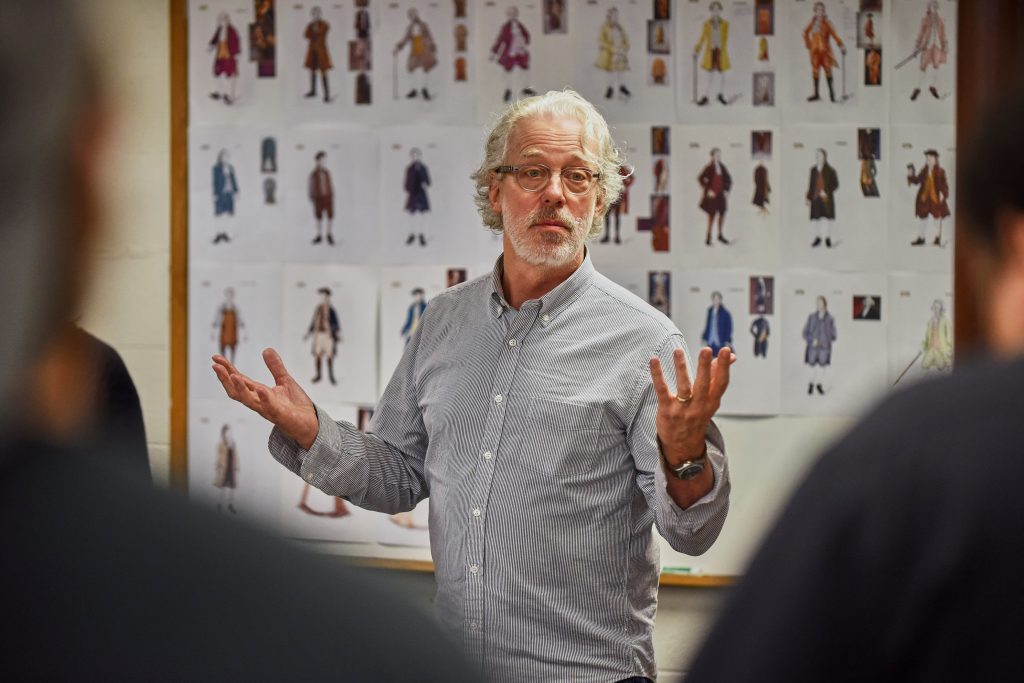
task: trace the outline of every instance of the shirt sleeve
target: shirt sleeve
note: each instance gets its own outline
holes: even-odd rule
[[[707,551],[718,537],[727,516],[729,505],[730,482],[724,440],[717,426],[712,421],[705,436],[708,462],[714,475],[714,485],[709,493],[684,510],[677,505],[667,491],[667,481],[657,440],[655,420],[657,409],[657,397],[646,365],[639,379],[636,391],[638,407],[632,424],[627,435],[637,471],[637,481],[654,515],[657,530],[673,549],[691,555],[699,555]],[[670,387],[675,385],[673,353],[676,348],[683,349],[690,366],[689,355],[681,335],[675,334],[657,351]]]
[[[363,508],[391,514],[411,510],[430,493],[424,470],[428,439],[418,404],[413,372],[420,334],[418,329],[406,350],[379,403],[366,434],[347,422],[333,420],[321,407],[316,407],[320,430],[308,451],[275,428],[271,433],[269,447],[274,458],[305,481],[331,495],[342,497]]]

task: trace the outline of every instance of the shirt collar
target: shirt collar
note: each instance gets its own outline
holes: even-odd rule
[[[545,295],[539,299],[542,324],[546,324],[552,320],[563,310],[576,300],[593,282],[596,272],[589,254],[589,250],[585,248],[584,260],[578,268],[565,280]],[[491,313],[496,318],[500,317],[509,306],[505,298],[502,285],[503,265],[504,255],[500,255],[496,261],[492,272]],[[525,305],[537,299],[524,302]]]

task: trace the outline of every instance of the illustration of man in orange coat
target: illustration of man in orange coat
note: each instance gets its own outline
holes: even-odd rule
[[[729,27],[729,22],[721,18],[722,6],[720,2],[716,1],[710,4],[709,9],[711,17],[704,22],[700,38],[694,49],[694,59],[698,58],[703,47],[703,53],[700,57],[700,67],[707,72],[707,78],[703,94],[697,102],[699,106],[707,106],[713,87],[717,92],[716,99],[723,105],[729,104],[724,95],[724,73],[731,68],[727,46]],[[717,89],[714,85],[717,79]]]
[[[908,164],[908,185],[919,185],[915,203],[915,214],[919,220],[919,235],[910,245],[921,246],[926,243],[925,236],[926,227],[930,218],[937,223],[937,232],[933,242],[935,246],[942,246],[942,221],[951,214],[948,204],[949,186],[945,171],[939,164],[937,151],[933,149],[925,150],[926,163],[918,173],[912,164]]]
[[[316,97],[316,86],[317,74],[319,73],[322,81],[324,102],[330,102],[329,88],[327,72],[333,67],[327,46],[327,34],[329,30],[329,24],[322,19],[322,9],[318,6],[314,6],[311,10],[311,21],[305,29],[304,36],[308,43],[304,65],[310,72],[310,89],[304,96],[308,98]]]
[[[936,99],[941,98],[937,89],[937,77],[939,67],[947,62],[948,48],[944,22],[939,13],[937,0],[930,0],[915,43],[915,49],[920,55],[920,76],[918,84],[913,91],[910,98],[912,101],[917,99],[924,84],[930,66],[932,76],[929,91]]]
[[[836,103],[832,68],[839,65],[831,48],[831,40],[840,48],[842,54],[846,55],[846,47],[828,18],[824,2],[816,2],[814,6],[814,16],[804,30],[803,35],[806,48],[809,50],[812,73],[813,87],[813,94],[806,99],[810,101],[820,101],[820,73],[824,69],[831,101]]]

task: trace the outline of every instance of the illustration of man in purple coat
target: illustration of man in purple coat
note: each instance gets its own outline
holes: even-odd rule
[[[503,96],[504,102],[509,102],[517,88],[517,74],[522,82],[521,96],[531,96],[537,93],[527,83],[526,73],[529,69],[530,56],[529,51],[530,35],[524,24],[518,20],[518,7],[510,6],[506,12],[507,20],[502,26],[496,40],[491,49],[490,59],[497,62],[503,69],[503,79],[506,87]],[[519,74],[515,73],[518,68]]]
[[[431,183],[428,167],[421,160],[421,151],[417,148],[412,148],[410,152],[411,163],[406,167],[404,179],[404,189],[407,195],[404,209],[410,216],[410,232],[406,241],[407,246],[413,244],[418,236],[420,246],[426,246],[426,239],[422,227],[417,227],[422,220],[426,218],[425,214],[430,211],[430,205],[427,193],[427,188]]]
[[[811,367],[811,376],[808,388],[808,394],[813,394],[815,388],[819,394],[824,394],[823,384],[826,370],[831,363],[831,355],[832,345],[837,339],[835,320],[828,311],[826,297],[818,295],[816,305],[816,311],[809,315],[803,329],[802,336],[806,343],[805,356],[805,364]]]

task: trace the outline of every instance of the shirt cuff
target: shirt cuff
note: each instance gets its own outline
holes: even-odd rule
[[[711,439],[706,439],[707,452],[706,456],[714,478],[714,483],[710,491],[684,510],[676,503],[667,491],[667,475],[664,464],[660,462],[655,473],[655,486],[659,508],[669,515],[671,524],[676,528],[687,528],[693,531],[699,530],[716,515],[720,507],[721,499],[728,500],[729,478],[727,460],[721,449]]]

